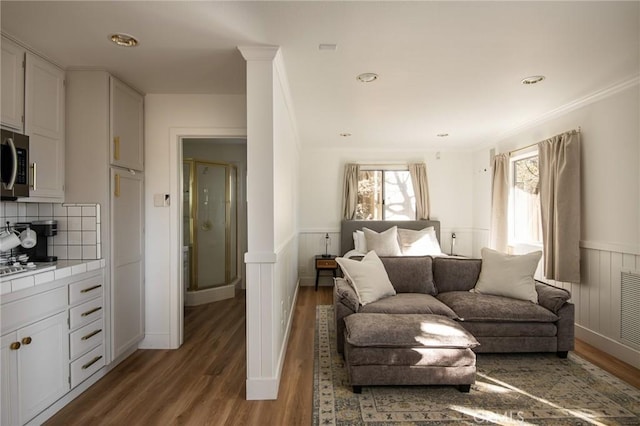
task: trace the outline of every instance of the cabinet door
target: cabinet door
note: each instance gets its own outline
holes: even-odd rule
[[[143,98],[139,93],[115,78],[110,77],[110,107],[111,147],[111,165],[143,171],[143,125],[144,121]]]
[[[24,122],[24,66],[25,50],[19,46],[2,36],[1,43],[1,58],[0,62],[1,66],[1,121],[2,125],[12,128],[22,133]]]
[[[26,57],[25,92],[25,133],[30,136],[30,197],[38,197],[48,199],[44,201],[64,201],[64,107],[64,71],[34,55],[27,52]],[[40,201],[35,198],[31,201]]]
[[[143,174],[138,172],[134,174],[129,171],[114,168],[111,172],[112,182],[111,200],[112,234],[111,254],[112,280],[112,343],[113,358],[117,357],[138,343],[144,336],[144,195]]]
[[[18,341],[17,334],[14,332],[3,336],[0,340],[0,375],[1,379],[0,398],[0,425],[14,425],[19,424],[18,403],[17,358],[19,348],[11,348],[11,345],[15,345]]]
[[[69,379],[69,346],[67,320],[67,313],[63,312],[18,330],[17,337],[21,344],[18,354],[18,375],[20,416],[21,424],[30,420],[70,390]]]

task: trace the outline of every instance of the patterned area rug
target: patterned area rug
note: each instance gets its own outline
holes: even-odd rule
[[[568,359],[560,359],[554,354],[478,354],[476,382],[469,393],[460,393],[455,386],[379,386],[363,387],[360,395],[352,393],[342,357],[336,352],[333,305],[317,306],[314,373],[314,425],[385,425],[488,424],[513,425],[640,425],[640,391],[584,360],[570,353]]]

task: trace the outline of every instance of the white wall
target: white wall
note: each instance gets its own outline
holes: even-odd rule
[[[525,129],[496,143],[497,152],[505,152],[532,144],[568,130],[581,127],[582,169],[582,200],[581,217],[582,223],[581,258],[582,282],[578,284],[553,282],[572,291],[572,299],[576,306],[576,336],[640,368],[640,346],[624,341],[620,338],[620,272],[622,268],[640,270],[640,91],[637,78],[616,88],[596,94],[567,112]],[[490,184],[479,180],[474,186],[475,199],[474,214],[477,220],[474,225],[479,231],[489,227]],[[489,154],[487,149],[474,154],[478,161]]]
[[[168,348],[176,346],[171,340],[172,328],[171,317],[171,291],[177,286],[179,267],[175,270],[171,266],[175,261],[179,265],[181,260],[177,252],[178,260],[172,253],[171,240],[176,232],[172,227],[171,219],[172,213],[177,216],[179,188],[171,188],[172,173],[178,173],[178,164],[171,163],[172,151],[176,150],[177,141],[172,135],[184,133],[192,135],[199,133],[203,136],[227,136],[229,129],[238,129],[238,133],[246,132],[246,101],[244,96],[228,95],[174,95],[150,94],[145,97],[145,171],[146,265],[145,269],[146,281],[146,337],[141,346],[145,348]],[[153,194],[172,194],[173,201],[169,208],[153,206]]]
[[[340,241],[339,230],[341,218],[344,165],[350,162],[369,164],[394,164],[414,162],[426,162],[429,186],[431,219],[441,221],[441,245],[444,252],[450,253],[451,231],[456,233],[456,253],[469,256],[473,255],[473,229],[474,225],[473,204],[474,158],[472,152],[452,151],[441,151],[437,160],[437,152],[423,151],[406,151],[392,148],[388,150],[355,150],[346,148],[342,150],[303,149],[300,161],[300,238],[299,271],[302,285],[312,285],[315,281],[315,273],[313,256],[324,252],[324,232],[330,232],[332,244],[330,251],[334,254],[338,254]],[[331,284],[331,279],[322,279],[321,284]]]

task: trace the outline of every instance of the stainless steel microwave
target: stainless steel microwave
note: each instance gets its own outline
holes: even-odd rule
[[[13,201],[20,197],[20,198],[29,196],[28,172],[29,168],[29,137],[25,135],[11,131],[2,129],[1,133],[0,156],[0,176],[1,180],[0,189],[0,198],[4,201]]]

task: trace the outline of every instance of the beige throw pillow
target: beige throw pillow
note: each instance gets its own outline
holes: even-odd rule
[[[369,251],[374,250],[378,256],[398,256],[402,255],[398,242],[397,226],[394,226],[380,233],[364,227],[363,230],[366,242],[366,249]]]
[[[436,256],[443,255],[438,241],[436,235],[434,227],[428,227],[421,230],[414,230],[399,228],[397,229],[400,247],[402,254],[406,256],[422,256],[427,255]]]
[[[394,296],[396,292],[381,261],[374,251],[370,251],[359,261],[340,257],[336,259],[342,270],[346,278],[354,288],[361,305],[365,305],[376,301],[388,296]]]
[[[482,264],[480,274],[475,288],[470,291],[479,293],[509,297],[516,299],[527,300],[538,304],[538,299],[533,276],[541,258],[542,252],[537,251],[522,255],[510,255],[486,248],[481,249],[482,257]]]

